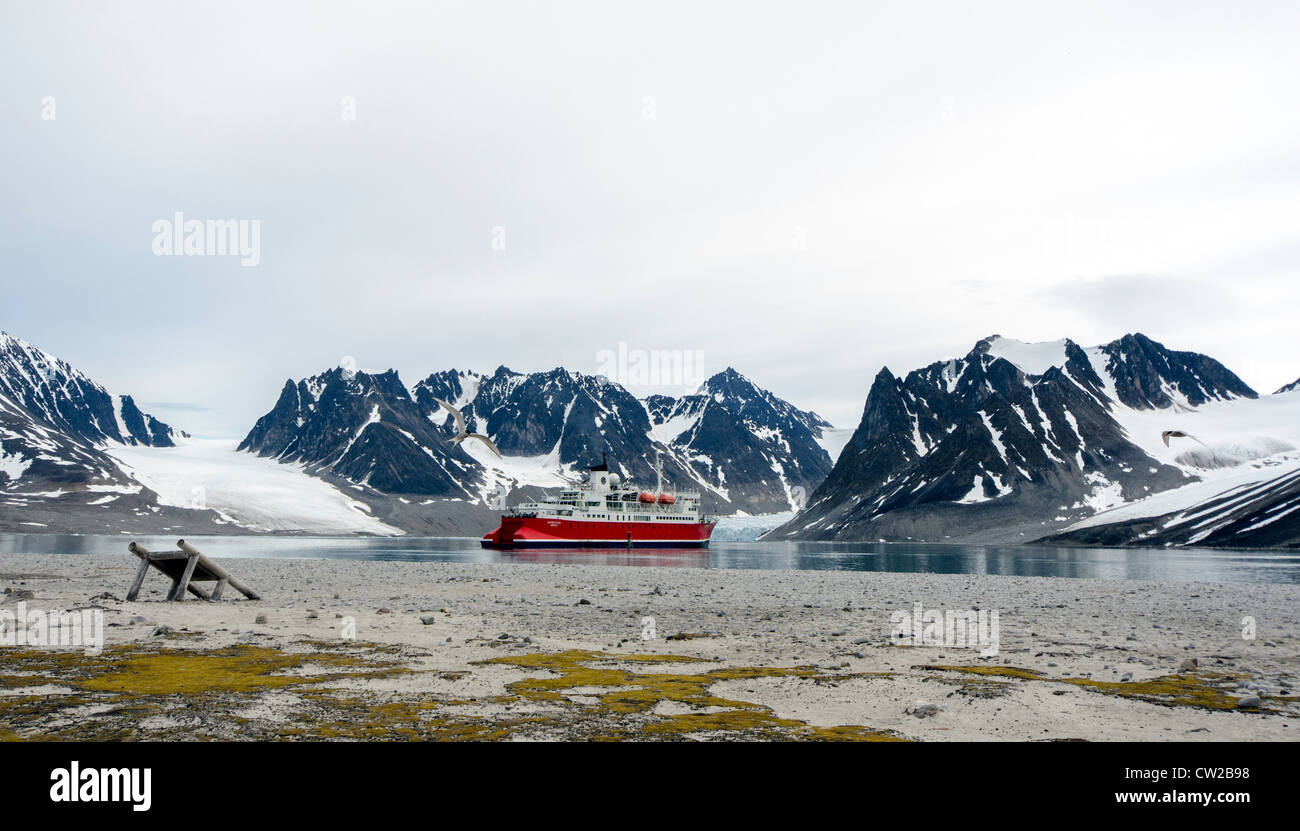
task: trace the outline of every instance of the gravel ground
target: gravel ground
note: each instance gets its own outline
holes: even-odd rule
[[[15,738],[234,738],[749,739],[894,737],[918,740],[1293,740],[1299,733],[1300,587],[1290,585],[1133,582],[1004,576],[266,559],[226,560],[223,565],[262,595],[252,602],[229,590],[222,603],[161,601],[168,582],[154,571],[137,603],[122,602],[136,566],[130,557],[7,555],[0,559],[0,610],[101,608],[107,649],[99,656],[12,646],[0,655],[0,702]],[[890,643],[895,611],[911,617],[917,602],[926,610],[996,610],[998,617],[997,655],[957,646],[909,646]],[[1244,618],[1254,618],[1255,637],[1243,638]],[[173,665],[195,657],[216,656],[212,663]]]

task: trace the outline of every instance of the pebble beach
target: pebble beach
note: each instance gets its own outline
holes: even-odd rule
[[[885,740],[1294,741],[1300,734],[1300,585],[1169,583],[1009,576],[705,569],[507,563],[475,564],[289,559],[214,559],[262,597],[251,601],[230,590],[221,602],[163,600],[169,581],[153,572],[136,602],[122,600],[138,565],[132,557],[13,554],[0,560],[0,616],[18,609],[101,610],[104,645],[100,652],[22,644],[11,619],[0,655],[0,734],[6,739],[137,740]],[[970,646],[908,645],[897,639],[897,615],[910,616],[919,603],[926,609],[997,611],[996,654]]]

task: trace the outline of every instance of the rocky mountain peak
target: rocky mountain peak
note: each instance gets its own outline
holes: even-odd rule
[[[861,422],[830,474],[814,494],[810,508],[772,535],[818,539],[949,539],[956,535],[1000,532],[1016,536],[1048,514],[1059,522],[1095,511],[1099,506],[1184,484],[1189,474],[1152,458],[1134,442],[1120,418],[1124,412],[1166,408],[1194,408],[1207,402],[1257,397],[1239,378],[1208,356],[1170,350],[1146,336],[1135,332],[1099,347],[1083,348],[1069,338],[1034,344],[995,335],[980,340],[965,356],[936,362],[899,378],[883,368],[871,384]]]

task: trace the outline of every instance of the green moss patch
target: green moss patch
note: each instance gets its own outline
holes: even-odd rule
[[[297,641],[288,649],[243,644],[211,650],[188,649],[159,640],[107,648],[99,655],[37,650],[7,651],[0,686],[20,693],[0,697],[0,740],[381,740],[488,741],[513,739],[666,740],[725,737],[746,739],[876,741],[897,739],[894,735],[858,725],[815,727],[794,719],[779,718],[767,706],[715,695],[710,689],[719,682],[771,678],[833,683],[860,676],[830,672],[814,667],[705,667],[713,662],[685,655],[617,654],[580,650],[507,656],[482,661],[474,666],[509,665],[526,675],[505,685],[505,691],[480,698],[366,688],[351,682],[407,677],[418,687],[421,679],[465,682],[476,670],[414,669],[400,657],[411,651],[371,644]],[[52,683],[69,692],[49,695],[23,695],[20,688]]]
[[[1092,690],[1103,694],[1135,699],[1166,706],[1186,706],[1214,710],[1236,710],[1238,698],[1230,693],[1247,675],[1240,673],[1203,671],[1171,674],[1144,681],[1106,681],[1077,677],[1050,677],[1036,670],[1006,666],[918,665],[914,669],[962,673],[973,675],[1067,684]],[[1285,697],[1261,696],[1262,706],[1252,711],[1289,714],[1268,703],[1287,704]]]
[[[484,662],[551,671],[547,677],[531,677],[507,684],[508,693],[524,701],[569,705],[574,695],[596,698],[596,703],[583,706],[585,716],[612,721],[602,739],[666,739],[718,733],[751,738],[793,740],[897,740],[895,735],[854,725],[818,729],[801,721],[778,718],[767,706],[716,696],[709,690],[720,681],[772,678],[795,678],[807,680],[842,680],[850,676],[830,675],[815,667],[751,667],[719,668],[696,673],[665,673],[639,672],[619,665],[696,663],[705,659],[674,655],[638,654],[625,655],[575,650],[568,652],[499,657]],[[654,711],[665,702],[693,711],[662,716]]]

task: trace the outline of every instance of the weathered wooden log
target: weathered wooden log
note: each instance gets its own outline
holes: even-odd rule
[[[139,567],[126,597],[126,601],[131,602],[135,601],[141,588],[146,575],[150,567],[149,552],[135,542],[131,542],[128,547],[131,553],[137,556],[141,561]]]
[[[216,576],[219,581],[225,580],[230,586],[243,594],[250,600],[261,600],[260,596],[233,577],[221,567],[214,563],[182,538],[176,542],[178,549],[188,555],[196,555],[202,558],[203,566]]]
[[[174,590],[172,595],[169,599],[173,601],[183,601],[186,590],[190,587],[195,569],[201,557],[196,550],[193,554],[189,554],[187,562]]]

